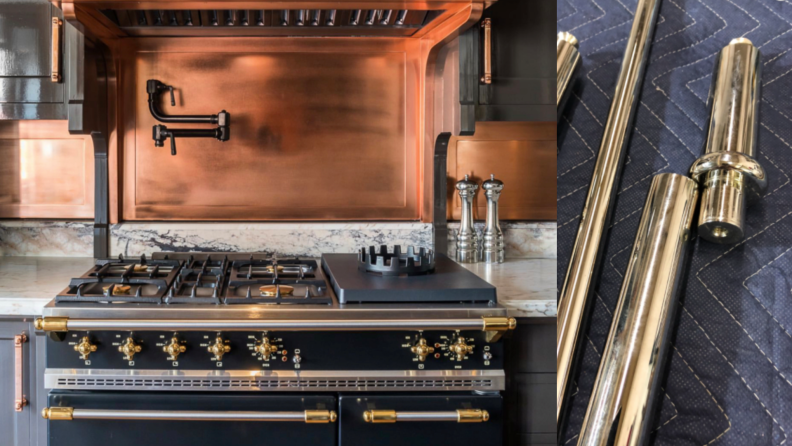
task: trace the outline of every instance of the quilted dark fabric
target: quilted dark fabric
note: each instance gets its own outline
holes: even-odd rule
[[[744,36],[761,49],[764,74],[760,118],[759,159],[767,171],[770,183],[767,195],[748,209],[746,239],[736,246],[718,246],[698,239],[693,250],[687,284],[680,296],[679,319],[668,362],[668,372],[652,442],[658,445],[779,445],[792,443],[792,330],[792,145],[792,0],[663,0],[613,219],[590,328],[587,332],[582,371],[575,378],[576,388],[569,425],[563,435],[564,443],[575,445],[603,349],[644,202],[652,177],[661,172],[685,173],[703,149],[708,110],[705,104],[716,54],[733,38]],[[558,189],[558,286],[560,290],[580,217],[637,0],[557,0],[557,29],[573,33],[580,41],[583,67],[559,126]]]

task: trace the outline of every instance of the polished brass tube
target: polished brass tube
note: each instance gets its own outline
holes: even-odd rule
[[[756,159],[757,131],[761,81],[760,51],[747,39],[739,38],[733,40],[720,52],[715,66],[709,100],[711,109],[705,153],[691,167],[690,173],[703,187],[698,224],[698,235],[711,242],[729,244],[743,240],[745,214],[748,201],[756,198],[764,192],[767,183],[765,171]]]
[[[588,298],[594,287],[595,279],[599,271],[600,261],[623,163],[644,74],[659,8],[660,0],[639,0],[637,6],[625,53],[588,193],[558,304],[557,345],[557,418],[559,425],[563,424],[561,419],[580,340],[580,333],[590,307]]]
[[[678,291],[684,281],[685,259],[691,239],[691,226],[697,202],[698,183],[682,175],[666,173],[655,176],[648,195],[621,290],[619,299],[577,445],[594,446],[622,446],[647,444],[653,421],[652,416],[659,390],[676,307]]]
[[[560,32],[557,36],[557,117],[559,120],[565,104],[571,92],[570,86],[573,82],[581,62],[581,57],[578,48],[578,40],[571,34],[567,32]]]

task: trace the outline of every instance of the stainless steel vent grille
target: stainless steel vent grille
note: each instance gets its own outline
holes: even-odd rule
[[[191,36],[206,35],[367,35],[409,36],[429,23],[443,12],[442,10],[230,10],[213,9],[209,10],[101,10],[104,15],[129,35]]]
[[[104,378],[58,377],[54,388],[67,389],[164,390],[242,390],[265,389],[275,390],[280,389],[297,390],[301,389],[350,390],[388,389],[395,390],[445,389],[466,390],[499,390],[498,381],[490,378],[431,378],[399,379],[282,379],[277,380],[252,378],[248,379],[208,379],[135,377],[121,378]]]

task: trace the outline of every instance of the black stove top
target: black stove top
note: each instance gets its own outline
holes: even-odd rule
[[[95,266],[81,277],[72,279],[68,287],[56,296],[57,303],[78,302],[165,304],[169,305],[190,304],[229,305],[244,304],[297,305],[330,305],[334,303],[333,289],[339,303],[496,303],[496,288],[443,255],[421,250],[417,254],[410,249],[402,256],[400,268],[391,268],[392,263],[400,261],[398,247],[395,254],[376,254],[373,249],[356,254],[325,254],[322,258],[322,268],[316,260],[297,258],[280,258],[263,253],[154,253],[152,257],[126,258],[98,260]],[[394,275],[400,270],[415,272],[420,269],[419,275]],[[413,257],[433,262],[425,265],[415,263]]]
[[[73,279],[68,287],[56,296],[56,302],[82,302],[180,304],[309,304],[313,305],[332,304],[333,298],[316,261],[296,258],[279,258],[262,253],[154,253],[152,260],[145,257],[98,260],[96,266],[80,278]]]
[[[323,268],[332,285],[337,297],[341,303],[385,303],[408,302],[437,303],[484,302],[493,304],[497,301],[496,288],[444,255],[434,253],[435,262],[434,271],[428,274],[396,276],[377,274],[358,269],[359,254],[322,254]]]

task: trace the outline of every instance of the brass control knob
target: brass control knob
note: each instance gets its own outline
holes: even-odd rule
[[[464,338],[460,336],[454,344],[450,348],[451,352],[456,355],[456,361],[462,361],[467,354],[472,353],[474,347],[467,345]]]
[[[174,336],[171,340],[170,344],[163,346],[163,351],[169,355],[169,360],[175,361],[180,353],[184,353],[186,350],[186,346],[180,344],[178,338]]]
[[[89,354],[97,350],[97,346],[90,343],[90,340],[88,336],[84,336],[79,343],[74,346],[74,350],[80,354],[80,359],[87,360]]]
[[[139,353],[142,349],[140,345],[136,345],[132,337],[128,337],[123,345],[119,346],[118,350],[124,354],[124,359],[128,361],[132,361],[132,359],[135,353]]]
[[[424,362],[427,356],[434,353],[434,347],[428,346],[427,342],[424,338],[420,338],[417,344],[411,347],[411,352],[417,355],[420,362]]]
[[[231,348],[230,346],[225,344],[224,340],[219,336],[215,340],[214,344],[213,344],[208,347],[208,351],[213,354],[217,361],[221,361],[224,354],[230,352]]]
[[[278,352],[278,347],[270,343],[269,337],[264,337],[260,344],[256,345],[254,349],[256,353],[259,353],[264,361],[269,361],[272,353]]]

